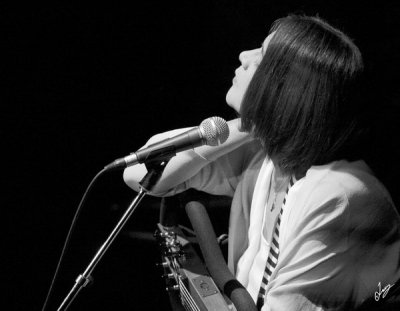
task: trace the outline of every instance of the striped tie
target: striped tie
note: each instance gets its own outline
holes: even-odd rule
[[[263,277],[257,299],[257,309],[260,311],[264,303],[264,299],[266,292],[266,287],[270,280],[270,278],[277,264],[279,253],[279,236],[280,224],[284,206],[285,205],[289,190],[294,184],[294,178],[291,178],[289,182],[279,215],[278,216],[273,235],[272,242]]]

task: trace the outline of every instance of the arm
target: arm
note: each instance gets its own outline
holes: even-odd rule
[[[194,187],[201,191],[205,186],[204,181],[208,179],[210,184],[210,175],[220,172],[214,172],[221,166],[230,169],[235,172],[241,169],[241,164],[244,158],[243,150],[237,148],[253,140],[248,133],[239,131],[240,123],[240,119],[228,121],[230,133],[228,140],[222,145],[214,147],[206,146],[202,146],[179,153],[169,161],[161,178],[153,190],[152,195],[160,196],[173,194],[176,192],[182,191],[190,187]],[[125,169],[123,177],[128,186],[137,191],[139,190],[139,183],[147,172],[146,168],[144,164],[139,164]],[[157,135],[151,138],[146,145],[152,144],[163,139],[177,135],[188,129],[180,129]],[[202,174],[198,173],[208,165],[208,170]],[[222,182],[223,178],[219,178],[218,182]],[[230,174],[227,172],[221,172],[221,174]],[[234,152],[234,154],[229,155],[227,154]],[[176,190],[171,192],[171,188]]]

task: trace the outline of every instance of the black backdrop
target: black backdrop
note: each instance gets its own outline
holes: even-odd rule
[[[370,84],[376,96],[377,124],[384,124],[383,131],[371,139],[371,159],[397,200],[395,173],[399,171],[395,161],[399,155],[397,122],[399,93],[396,78],[399,67],[399,30],[400,5],[386,1],[358,3],[354,1],[261,1],[196,0],[192,1],[145,1],[128,5],[80,4],[53,4],[47,7],[25,6],[1,7],[0,16],[4,56],[1,63],[4,92],[2,103],[3,179],[3,226],[6,230],[6,245],[3,283],[10,287],[4,300],[10,302],[14,310],[40,310],[75,209],[89,181],[105,164],[138,148],[153,134],[172,128],[197,125],[206,118],[215,114],[228,119],[235,115],[225,104],[225,94],[231,83],[240,51],[256,47],[262,42],[272,21],[291,12],[318,14],[349,34],[360,47],[366,60]],[[158,217],[158,201],[147,197],[144,203],[94,272],[95,283],[81,293],[71,310],[95,309],[106,310],[168,310],[167,302],[153,264],[158,259],[155,245],[148,239],[128,238],[128,232],[152,232]],[[50,304],[51,310],[55,308],[111,229],[135,194],[125,186],[119,171],[102,178],[85,207]]]

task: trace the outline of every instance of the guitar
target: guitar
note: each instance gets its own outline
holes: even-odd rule
[[[182,231],[178,226],[168,227],[158,224],[158,229],[155,234],[155,236],[161,248],[162,265],[167,286],[167,290],[170,294],[171,305],[173,310],[200,311],[209,311],[214,310],[223,311],[227,310],[236,311],[236,309],[231,301],[220,292],[194,248],[192,244]]]

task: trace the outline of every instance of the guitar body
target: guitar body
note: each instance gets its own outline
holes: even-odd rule
[[[213,310],[218,311],[231,310],[236,311],[234,306],[219,290],[209,274],[201,259],[198,255],[191,243],[179,227],[165,227],[158,223],[158,229],[155,235],[161,247],[162,253],[162,266],[164,270],[164,276],[166,280],[167,289],[170,293],[171,305],[174,310],[185,310],[190,311],[194,310],[203,311],[209,311]]]

